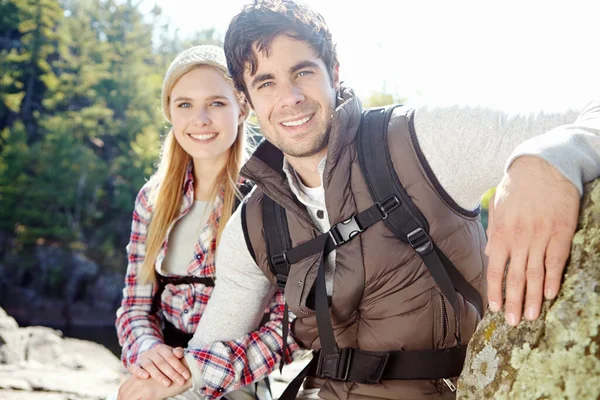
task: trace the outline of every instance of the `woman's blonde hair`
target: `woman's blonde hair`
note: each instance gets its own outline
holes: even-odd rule
[[[149,198],[152,209],[152,217],[148,228],[145,257],[140,276],[143,282],[155,282],[155,263],[171,224],[178,216],[183,199],[183,187],[186,177],[188,166],[192,160],[175,138],[172,128],[167,134],[162,149],[158,169],[149,182],[151,190]],[[219,70],[235,92],[241,110],[247,115],[249,110],[243,96],[234,89],[233,82],[228,76],[226,60],[222,49],[212,45],[203,45],[190,48],[178,55],[167,70],[162,87],[162,108],[166,119],[171,122],[169,106],[171,91],[180,78],[191,70],[204,66],[209,66]],[[238,188],[239,172],[246,157],[245,123],[238,125],[237,137],[229,152],[227,163],[216,179],[210,191],[209,201],[212,205],[223,188],[223,203],[215,238],[218,245],[223,230],[232,213],[236,198],[241,196]]]

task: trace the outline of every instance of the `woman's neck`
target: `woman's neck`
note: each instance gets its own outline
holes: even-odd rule
[[[211,190],[220,173],[226,166],[228,158],[228,154],[225,153],[218,157],[207,159],[193,159],[194,187],[194,194],[195,200],[206,201],[210,199]]]

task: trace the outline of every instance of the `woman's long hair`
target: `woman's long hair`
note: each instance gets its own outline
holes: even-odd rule
[[[169,227],[178,216],[182,204],[184,192],[183,186],[185,181],[188,167],[192,160],[175,138],[172,128],[167,135],[161,153],[161,157],[157,171],[150,180],[150,194],[149,199],[152,209],[152,217],[148,228],[145,257],[140,273],[140,277],[143,282],[155,282],[155,262],[165,240]],[[215,180],[209,193],[209,204],[214,204],[222,187],[223,190],[223,202],[215,238],[217,247],[225,225],[232,214],[236,198],[242,197],[238,189],[239,173],[246,158],[246,147],[245,122],[238,126],[237,136],[234,143],[230,149],[227,162]],[[175,83],[186,73],[207,64],[219,70],[234,89],[231,79],[226,75],[226,71],[222,65],[211,63],[200,64],[196,63],[180,69],[170,81],[165,83],[163,90],[167,92],[167,100]],[[248,115],[248,107],[242,96],[236,92],[240,108]],[[164,111],[167,116],[169,111]]]

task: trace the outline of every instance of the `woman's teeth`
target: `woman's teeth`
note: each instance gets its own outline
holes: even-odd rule
[[[309,121],[312,117],[313,116],[310,116],[296,121],[284,122],[281,124],[287,127],[298,126],[299,126]]]
[[[196,140],[204,141],[212,139],[217,136],[217,133],[211,133],[207,134],[190,134],[191,137]]]

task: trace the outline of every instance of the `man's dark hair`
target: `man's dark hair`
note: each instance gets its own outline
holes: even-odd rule
[[[295,39],[307,42],[323,61],[333,82],[333,72],[338,63],[336,51],[331,35],[323,17],[308,7],[291,0],[255,0],[253,4],[246,5],[240,13],[233,18],[226,33],[224,41],[224,49],[230,74],[237,89],[245,94],[249,102],[250,100],[246,86],[243,80],[244,70],[248,65],[252,76],[256,73],[258,61],[254,49],[255,44],[258,51],[268,55],[268,50],[275,37],[284,33]]]

